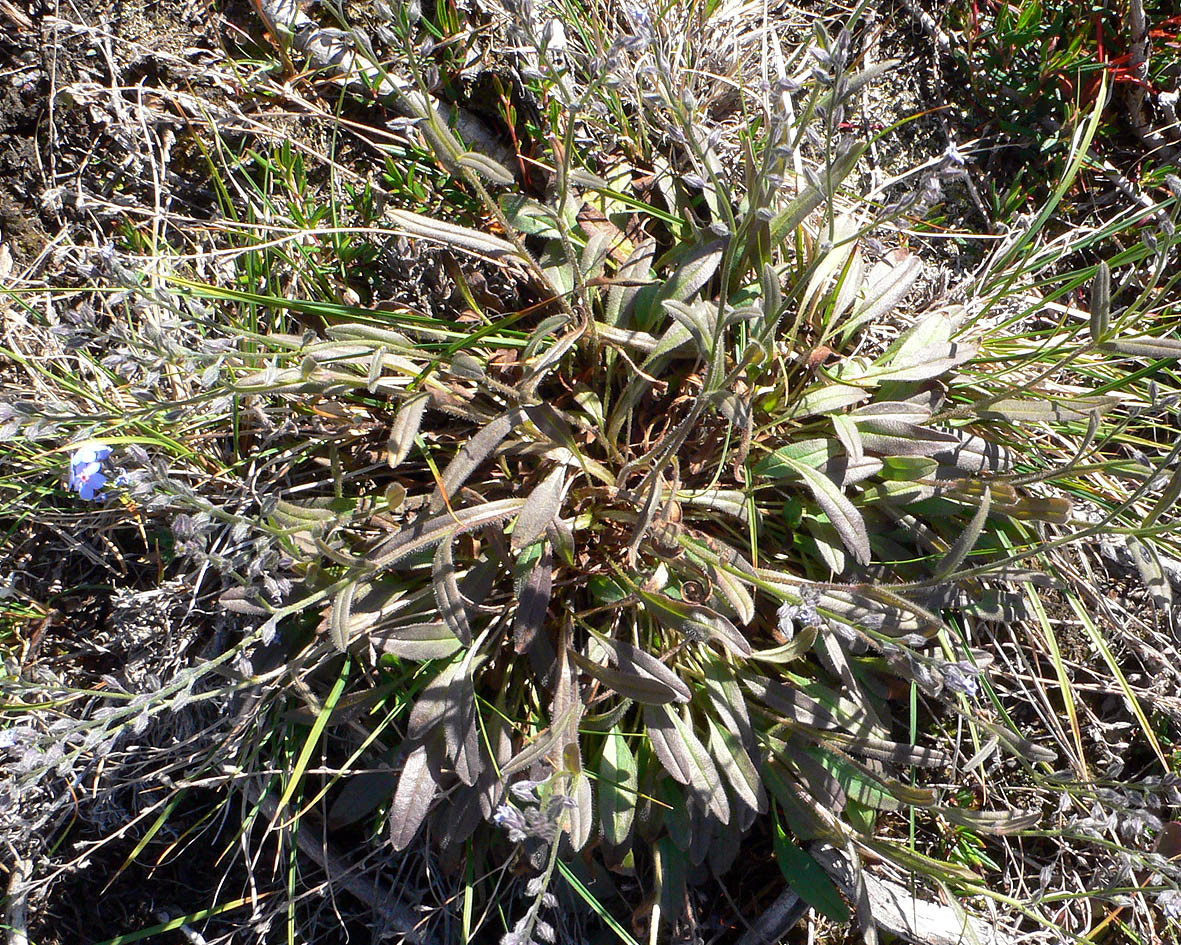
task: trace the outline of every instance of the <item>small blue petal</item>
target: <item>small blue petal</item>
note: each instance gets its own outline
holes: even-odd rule
[[[103,498],[103,494],[99,492],[107,481],[107,477],[100,472],[95,471],[84,478],[80,483],[78,490],[80,497],[87,501],[92,501]]]
[[[68,482],[69,488],[77,493],[82,498],[87,501],[101,500],[105,497],[101,490],[108,481],[107,475],[102,472],[102,463],[109,458],[112,452],[111,448],[98,443],[87,443],[79,446],[71,455]]]

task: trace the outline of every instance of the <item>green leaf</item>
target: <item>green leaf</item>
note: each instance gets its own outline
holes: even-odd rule
[[[472,632],[466,604],[460,591],[452,551],[452,540],[443,540],[438,546],[432,564],[432,585],[440,615],[455,637],[466,647],[470,647],[472,643]]]
[[[975,545],[986,521],[991,503],[991,490],[985,489],[982,493],[979,506],[967,526],[957,538],[937,567],[934,577],[937,581],[945,580],[957,569]]]
[[[450,513],[416,523],[399,531],[384,541],[367,556],[366,564],[377,571],[389,568],[408,557],[433,547],[440,542],[457,534],[502,521],[518,513],[524,504],[524,499],[512,498],[485,503],[471,508],[457,509]]]
[[[646,705],[660,705],[686,701],[676,688],[661,680],[640,673],[626,672],[601,665],[572,648],[568,653],[577,666],[612,690],[624,697]]]
[[[391,842],[394,849],[400,851],[406,849],[413,840],[426,817],[438,787],[427,759],[426,745],[419,745],[407,756],[391,805],[389,818]]]
[[[396,209],[388,211],[390,217],[400,230],[411,236],[439,243],[452,248],[466,251],[478,255],[495,258],[518,255],[516,248],[508,241],[472,229],[441,221],[405,210]]]
[[[481,176],[493,183],[505,186],[512,186],[515,182],[515,177],[505,166],[485,155],[477,152],[470,151],[460,155],[458,161],[460,165],[474,171]]]
[[[604,840],[612,846],[622,846],[627,842],[633,821],[638,798],[638,778],[636,761],[623,734],[616,726],[606,735],[600,762],[598,782],[599,808]]]
[[[872,397],[872,392],[866,388],[834,383],[825,383],[812,386],[803,392],[788,413],[791,418],[799,419],[810,416],[829,414],[860,403]]]
[[[403,402],[390,428],[387,446],[387,460],[390,468],[397,468],[407,457],[421,426],[424,413],[430,399],[429,394],[424,391],[412,395]]]
[[[1181,339],[1149,336],[1146,335],[1114,340],[1100,344],[1100,350],[1137,357],[1161,359],[1181,358]]]
[[[1092,337],[1095,341],[1101,341],[1107,330],[1109,321],[1111,301],[1111,286],[1110,269],[1106,261],[1101,261],[1098,266],[1095,277],[1092,283],[1090,299],[1090,329]]]
[[[765,810],[766,798],[757,767],[735,733],[719,726],[712,718],[707,716],[708,729],[708,746],[720,770],[730,785],[735,795],[753,810],[760,811]]]
[[[932,810],[951,823],[975,831],[997,835],[1010,835],[1036,826],[1042,815],[1037,811],[987,811],[971,810],[955,807],[936,807]]]
[[[376,650],[406,659],[421,661],[448,658],[464,646],[442,620],[425,623],[420,623],[394,627],[383,627],[370,632],[369,639]]]
[[[869,563],[871,552],[867,530],[861,514],[848,498],[841,492],[834,482],[822,473],[803,463],[786,456],[781,456],[782,461],[796,471],[809,487],[818,503],[840,535],[846,546],[860,564],[864,565]]]
[[[835,885],[817,861],[791,841],[781,825],[776,821],[774,839],[774,848],[777,862],[790,887],[807,903],[830,920],[839,923],[847,923],[851,917],[850,911]]]
[[[558,514],[565,494],[566,480],[566,466],[558,466],[529,494],[514,527],[511,543],[512,551],[517,552],[538,539]]]
[[[675,712],[663,706],[646,705],[643,709],[644,722],[654,753],[671,776],[677,781],[689,787],[701,805],[715,815],[721,823],[730,823],[730,809],[728,799],[717,769],[708,751],[689,725]]]
[[[624,672],[634,676],[645,677],[655,681],[674,693],[676,702],[687,703],[691,697],[690,689],[675,672],[654,656],[622,640],[615,640],[596,633],[593,637],[608,653],[613,662]]]
[[[866,806],[881,810],[898,810],[902,805],[884,786],[859,769],[840,757],[829,752],[817,749],[810,752],[823,768],[827,769],[840,785],[847,797],[854,799]]]
[[[535,200],[520,194],[509,194],[501,197],[499,201],[501,208],[510,224],[523,234],[550,239],[560,238],[561,234],[556,212]]]
[[[658,622],[675,630],[692,640],[710,639],[721,643],[732,652],[741,656],[750,656],[753,651],[749,642],[727,618],[710,608],[673,599],[663,594],[640,590],[639,594],[651,614]]]

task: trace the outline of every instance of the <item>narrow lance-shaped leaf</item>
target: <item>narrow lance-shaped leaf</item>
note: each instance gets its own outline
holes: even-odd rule
[[[997,835],[1007,835],[1016,833],[1036,826],[1042,818],[1038,811],[982,811],[948,807],[937,807],[932,809],[951,823],[976,831]]]
[[[749,624],[755,616],[755,606],[753,598],[742,583],[733,575],[717,565],[711,565],[710,570],[715,585],[727,602],[737,615],[739,620],[744,626]]]
[[[782,454],[779,459],[797,472],[809,487],[818,503],[840,535],[846,546],[860,564],[864,565],[869,563],[871,552],[867,530],[862,516],[852,503],[827,476],[816,469]]]
[[[691,762],[687,750],[679,738],[672,721],[672,713],[663,706],[645,705],[643,709],[644,725],[653,751],[665,769],[673,779],[682,784],[689,784],[691,776],[690,772]]]
[[[533,490],[527,498],[514,527],[511,543],[512,551],[517,552],[541,537],[559,513],[565,492],[567,471],[565,466],[559,466],[553,470]]]
[[[689,639],[700,642],[714,639],[736,654],[742,656],[750,656],[753,651],[748,641],[726,617],[707,607],[672,599],[666,595],[640,590],[640,595],[648,610],[657,621],[683,634]]]
[[[935,576],[936,580],[944,580],[957,569],[975,545],[986,521],[991,503],[991,490],[985,489],[981,496],[980,504],[967,526],[954,542],[938,566]]]
[[[1090,329],[1092,337],[1095,341],[1102,341],[1107,331],[1109,322],[1111,301],[1111,290],[1110,269],[1106,261],[1101,261],[1098,266],[1095,277],[1091,285],[1090,304]]]
[[[650,676],[613,669],[599,664],[572,648],[569,654],[577,666],[594,678],[622,696],[644,704],[661,705],[680,701],[684,701],[673,687]]]
[[[1143,335],[1113,340],[1101,343],[1100,350],[1113,352],[1130,356],[1162,359],[1181,358],[1181,339]]]
[[[527,416],[525,408],[517,407],[503,413],[489,422],[467,441],[448,465],[442,476],[441,489],[437,488],[431,500],[430,511],[437,513],[443,509],[447,500],[454,495],[475,470],[486,460],[499,445]]]
[[[638,779],[636,762],[624,736],[616,726],[605,737],[599,770],[598,789],[600,818],[603,830],[603,838],[609,845],[618,847],[626,843],[632,826],[638,798]]]
[[[691,695],[688,687],[675,672],[654,656],[621,640],[614,640],[596,633],[595,638],[621,670],[636,675],[645,676],[657,681],[676,694],[675,701],[683,703],[690,701]]]
[[[390,210],[389,214],[395,225],[409,235],[439,243],[452,248],[494,258],[517,254],[517,250],[510,242],[469,228],[458,226],[405,210]]]
[[[551,545],[548,541],[543,545],[540,558],[534,564],[519,590],[517,611],[514,616],[513,631],[514,651],[520,655],[529,650],[537,636],[543,630],[552,591],[553,565]]]
[[[451,707],[449,693],[453,679],[463,671],[464,661],[457,661],[446,667],[431,680],[416,698],[407,723],[407,737],[416,740],[422,739],[437,726],[444,721]]]
[[[662,299],[670,299],[678,301],[688,301],[713,278],[722,260],[724,245],[721,241],[714,241],[698,247],[689,252],[674,273],[665,284],[661,293]]]
[[[463,645],[442,620],[430,622],[396,626],[375,628],[369,632],[369,640],[377,651],[391,654],[404,659],[423,661],[446,658],[456,653]]]
[[[702,806],[714,814],[721,823],[726,824],[730,821],[731,811],[728,797],[715,763],[707,750],[691,727],[678,713],[669,711],[668,715],[686,751],[689,763],[690,785]]]
[[[472,151],[462,153],[459,158],[460,165],[474,171],[494,184],[506,186],[511,186],[516,182],[513,174],[503,165],[485,155]]]
[[[438,787],[430,770],[427,758],[426,745],[418,745],[406,759],[391,806],[389,816],[391,843],[394,849],[398,851],[406,849],[414,839],[429,810]]]
[[[850,912],[835,885],[817,862],[803,850],[790,841],[782,827],[777,822],[775,826],[774,845],[776,859],[784,876],[792,888],[803,901],[834,922],[843,923],[850,921]]]
[[[459,588],[452,551],[452,542],[449,537],[437,546],[432,566],[432,584],[440,615],[456,638],[466,647],[470,647],[472,643],[472,632],[465,602]]]
[[[481,753],[479,724],[473,679],[471,673],[471,650],[469,656],[461,664],[461,671],[453,676],[448,693],[448,705],[444,720],[444,731],[449,749],[453,756],[456,773],[464,784],[470,786],[476,784],[484,765]]]
[[[568,734],[571,720],[575,718],[577,707],[571,704],[556,718],[552,720],[549,728],[545,730],[501,768],[501,774],[506,779],[513,774],[526,769],[541,760],[552,752],[560,739],[565,738]]]
[[[348,646],[349,640],[349,620],[351,613],[353,599],[357,589],[357,582],[349,582],[337,595],[333,603],[329,624],[332,641],[338,650],[344,651]]]
[[[735,795],[752,809],[760,811],[765,809],[766,799],[758,769],[736,734],[721,727],[711,718],[707,717],[709,730],[708,745],[719,769],[730,785]]]
[[[525,500],[513,498],[486,503],[471,508],[457,509],[447,514],[417,523],[398,532],[383,542],[366,557],[366,564],[376,570],[388,569],[405,558],[430,548],[442,540],[460,532],[478,528],[509,518],[519,512]]]
[[[663,706],[644,706],[644,721],[653,750],[667,771],[674,779],[687,786],[695,793],[703,806],[710,811],[723,823],[728,823],[730,818],[729,803],[717,769],[704,746],[690,728],[672,711]]]
[[[618,324],[628,301],[639,291],[639,285],[629,284],[645,280],[649,277],[651,263],[655,256],[656,244],[654,239],[649,238],[640,243],[619,268],[608,292],[604,313],[604,322],[611,327]]]

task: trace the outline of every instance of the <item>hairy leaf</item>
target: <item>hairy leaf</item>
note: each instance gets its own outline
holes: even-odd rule
[[[641,590],[639,593],[648,610],[658,622],[675,630],[695,642],[716,641],[740,656],[749,656],[753,651],[748,641],[726,617],[707,607],[673,599],[663,594]]]
[[[546,542],[542,547],[541,554],[518,591],[518,604],[514,618],[513,631],[514,651],[520,655],[530,649],[538,635],[543,630],[552,591],[553,563],[550,543]]]
[[[864,521],[860,513],[848,498],[844,496],[834,482],[822,473],[803,463],[782,455],[782,460],[797,472],[809,487],[818,503],[840,535],[846,546],[860,564],[868,564],[871,554],[869,539]]]
[[[661,291],[662,300],[688,301],[707,285],[716,273],[721,262],[725,245],[720,241],[713,241],[697,247],[687,253],[674,273],[666,282]]]
[[[470,647],[472,643],[472,632],[466,604],[459,588],[452,551],[452,541],[448,539],[441,542],[437,547],[432,566],[432,585],[440,615],[455,637],[466,647]]]
[[[619,324],[621,318],[626,312],[627,307],[641,287],[633,283],[645,282],[650,278],[651,264],[655,256],[656,242],[653,238],[647,238],[639,244],[619,268],[608,292],[604,312],[604,322],[611,327]]]
[[[932,809],[949,822],[972,830],[995,835],[1010,835],[1036,826],[1042,818],[1038,811],[985,811],[973,810],[957,807],[937,807]]]
[[[466,661],[459,660],[443,668],[426,686],[418,695],[410,714],[407,725],[407,737],[412,740],[422,740],[431,731],[444,722],[456,711],[450,700],[451,684],[456,677],[464,674]]]
[[[447,500],[454,496],[470,476],[493,452],[516,427],[525,420],[527,415],[524,408],[517,407],[500,414],[467,440],[449,464],[442,475],[441,488],[437,488],[431,500],[430,511],[435,514],[443,509]]]
[[[501,208],[510,224],[521,233],[546,239],[558,239],[561,235],[556,212],[538,201],[521,194],[508,194],[501,197],[499,201]]]
[[[481,153],[473,151],[468,151],[459,156],[458,163],[462,166],[474,171],[492,183],[504,186],[512,186],[516,182],[513,174],[503,165],[491,158]]]
[[[557,516],[565,493],[566,481],[566,467],[558,466],[549,473],[527,498],[514,527],[511,542],[512,551],[517,552],[535,541],[542,535]]]
[[[1107,332],[1111,308],[1111,280],[1110,267],[1106,261],[1101,261],[1097,268],[1096,274],[1091,286],[1090,301],[1090,329],[1093,340],[1102,341]]]
[[[768,708],[791,721],[818,728],[835,728],[838,724],[836,717],[812,697],[780,681],[744,673],[742,683]]]
[[[983,490],[979,506],[967,526],[956,539],[938,565],[934,576],[934,580],[943,580],[950,576],[961,564],[975,545],[983,528],[989,512],[991,501],[991,490]]]
[[[735,795],[752,809],[761,812],[766,810],[766,796],[758,769],[736,734],[719,726],[713,719],[707,716],[709,749],[719,769],[730,785]]]
[[[410,660],[423,661],[448,658],[464,646],[442,620],[400,626],[376,628],[369,633],[369,640],[377,650]]]
[[[683,703],[690,701],[691,695],[688,687],[675,672],[654,656],[624,641],[611,639],[595,633],[595,639],[606,651],[619,668],[625,672],[657,681],[677,695],[675,701]]]
[[[349,620],[354,596],[357,590],[357,585],[356,581],[351,581],[337,593],[333,603],[329,623],[330,634],[333,643],[341,652],[348,648],[349,641]]]
[[[862,402],[872,396],[872,392],[864,388],[828,382],[816,385],[805,390],[792,406],[789,414],[790,418],[800,419],[811,416],[831,414]]]
[[[482,504],[471,508],[457,509],[447,514],[422,521],[403,529],[381,543],[367,556],[366,563],[375,570],[390,568],[405,558],[430,548],[445,539],[449,539],[458,533],[478,528],[504,520],[519,512],[524,503],[522,499],[511,498]]]
[[[344,777],[344,786],[333,801],[326,817],[326,826],[329,831],[335,831],[362,820],[387,801],[396,789],[399,780],[394,771],[363,771]]]
[[[730,819],[729,802],[716,767],[708,752],[692,730],[677,714],[663,706],[644,706],[644,720],[654,752],[673,778],[688,786],[701,804],[716,816],[721,823],[728,823]]]
[[[741,581],[725,569],[711,563],[710,574],[716,587],[737,616],[742,625],[748,625],[754,618],[756,612],[754,600]]]
[[[748,704],[732,666],[722,658],[714,656],[703,662],[704,683],[717,716],[728,730],[736,734],[751,756],[758,752],[758,744],[750,718]]]
[[[849,338],[856,327],[867,322],[873,321],[890,312],[902,301],[921,275],[923,268],[921,260],[915,255],[900,250],[901,259],[883,259],[872,267],[866,281],[866,294],[864,300],[855,307],[842,329],[845,338]]]
[[[432,241],[452,248],[495,259],[518,254],[516,248],[508,241],[472,229],[441,221],[405,210],[395,209],[389,211],[389,216],[398,228],[411,236]]]
[[[438,787],[427,760],[427,750],[425,745],[419,745],[408,756],[398,781],[398,785],[391,804],[389,819],[391,844],[397,852],[406,849],[414,839],[430,808]]]
[[[1129,356],[1162,359],[1181,358],[1181,339],[1144,335],[1112,340],[1101,344],[1100,350]]]
[[[612,690],[624,697],[645,704],[665,704],[685,701],[675,688],[650,676],[613,669],[599,664],[575,650],[571,649],[569,655],[580,668]]]

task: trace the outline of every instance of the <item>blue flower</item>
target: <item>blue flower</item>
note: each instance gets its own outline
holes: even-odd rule
[[[86,443],[75,449],[70,459],[69,488],[77,493],[85,501],[100,501],[106,496],[100,491],[106,484],[109,478],[102,471],[102,464],[111,454],[111,448],[97,443]]]

